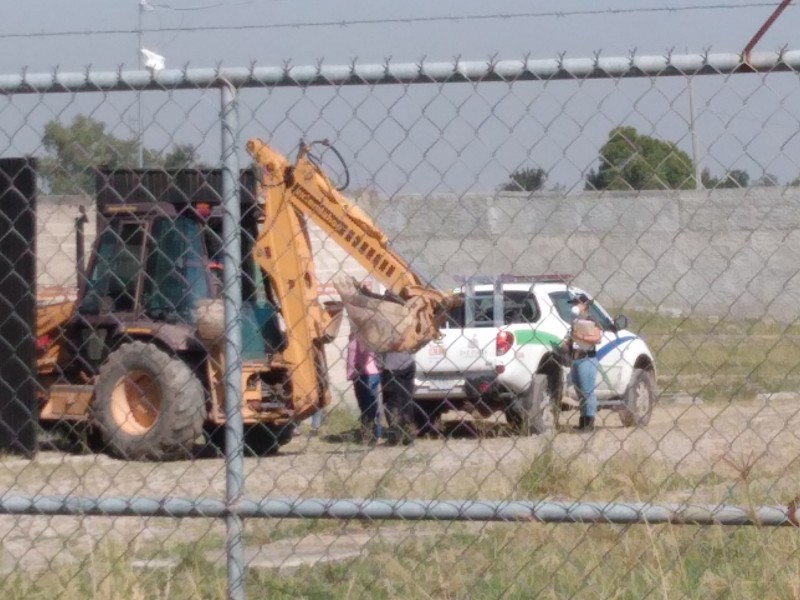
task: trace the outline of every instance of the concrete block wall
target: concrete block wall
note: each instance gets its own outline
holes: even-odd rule
[[[95,239],[96,221],[93,200],[86,196],[71,195],[67,196],[56,196],[42,195],[37,198],[37,231],[36,246],[37,268],[37,284],[42,291],[51,288],[74,288],[77,284],[77,275],[75,262],[76,252],[75,221],[80,215],[80,206],[84,207],[89,221],[84,225],[86,253],[88,254]]]
[[[673,313],[774,319],[785,323],[800,318],[800,188],[773,187],[712,191],[583,193],[573,196],[546,193],[529,195],[515,193],[382,197],[374,195],[359,197],[358,202],[386,231],[397,249],[442,287],[453,286],[454,276],[478,273],[573,273],[576,284],[586,288],[609,306],[653,309]]]

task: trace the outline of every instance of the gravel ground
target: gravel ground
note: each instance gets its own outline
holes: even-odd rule
[[[570,432],[574,414],[557,435],[525,438],[491,433],[500,426],[489,426],[482,437],[465,434],[449,439],[422,439],[408,447],[362,447],[331,436],[311,439],[300,434],[276,456],[245,459],[245,496],[252,498],[281,497],[371,497],[463,499],[499,499],[512,497],[520,476],[548,446],[557,455],[579,464],[601,465],[620,456],[648,457],[700,485],[656,496],[660,500],[686,499],[697,502],[723,502],[729,487],[719,485],[720,478],[734,480],[744,467],[752,479],[768,481],[775,504],[785,504],[800,488],[796,465],[800,454],[800,404],[795,398],[776,397],[747,403],[698,405],[673,403],[657,407],[649,426],[639,429],[623,429],[616,414],[601,414],[601,427],[592,436]],[[216,457],[161,464],[124,462],[101,455],[73,455],[43,450],[31,461],[8,456],[0,460],[0,484],[7,494],[40,495],[189,497],[223,498],[225,493],[224,460]],[[45,568],[55,561],[75,562],[101,543],[112,540],[137,553],[170,544],[191,544],[210,535],[224,541],[224,523],[201,519],[17,516],[0,516],[0,572],[7,573],[24,564],[26,569]],[[286,552],[270,542],[248,550],[255,557],[279,556],[282,567],[320,560],[317,552],[306,552],[307,560],[287,557]],[[340,539],[342,557],[353,556],[371,537],[346,535],[329,540],[326,556],[334,554],[335,540]],[[285,543],[304,548],[302,537]],[[702,483],[712,473],[716,480]]]

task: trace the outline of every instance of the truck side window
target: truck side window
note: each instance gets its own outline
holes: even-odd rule
[[[570,298],[570,294],[566,291],[562,292],[554,292],[549,295],[561,319],[567,324],[572,323],[573,317],[571,312],[572,306],[569,302]],[[611,320],[600,306],[594,301],[590,306],[589,312],[592,317],[604,331],[613,331],[613,324]]]
[[[467,326],[476,327],[490,327],[494,326],[494,298],[493,293],[480,293],[471,298],[473,313],[472,311],[473,322]]]
[[[600,326],[605,331],[613,331],[614,329],[612,320],[607,315],[601,307],[594,301],[590,306],[589,311],[591,316]]]
[[[537,322],[540,317],[538,305],[533,295],[527,292],[504,292],[504,324],[508,325],[513,324],[529,324]]]

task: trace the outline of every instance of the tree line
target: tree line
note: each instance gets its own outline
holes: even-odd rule
[[[47,122],[41,143],[48,154],[40,160],[40,172],[48,191],[55,194],[92,193],[94,186],[94,168],[98,166],[113,168],[129,168],[138,164],[140,152],[144,168],[176,168],[207,167],[198,158],[196,149],[190,144],[175,144],[163,152],[141,147],[138,139],[122,139],[107,131],[105,124],[88,116],[78,115],[69,126],[55,120]],[[585,191],[616,190],[667,190],[696,189],[695,166],[692,159],[674,143],[639,133],[634,127],[620,126],[611,130],[608,139],[599,151],[598,166],[586,175]],[[720,177],[712,176],[707,168],[701,172],[701,186],[707,189],[779,185],[778,179],[767,173],[753,181],[746,171],[739,169],[729,170]],[[548,173],[540,167],[522,167],[510,173],[509,180],[499,186],[502,191],[537,191],[545,189]],[[787,185],[798,186],[800,181],[798,177]]]
[[[56,120],[47,122],[41,143],[48,154],[39,160],[39,171],[48,192],[56,194],[94,193],[94,167],[129,168],[139,165],[140,143],[138,139],[122,139],[107,131],[104,123],[87,116],[79,115],[68,126]],[[141,148],[143,168],[182,168],[207,166],[199,162],[196,149],[190,144],[174,144],[169,150],[162,152],[147,148]]]
[[[620,190],[676,190],[696,188],[696,172],[693,160],[674,143],[639,133],[634,127],[622,126],[611,130],[608,139],[599,152],[599,166],[588,173],[585,183],[585,191]],[[751,186],[771,186],[780,185],[777,177],[767,173],[752,182],[749,173],[740,169],[731,169],[719,177],[712,176],[707,168],[701,171],[701,186],[707,189],[730,188],[745,188]],[[538,191],[544,189],[547,179],[547,172],[539,167],[524,167],[511,173],[508,181],[500,186],[501,191]],[[792,187],[800,185],[800,177],[789,183]]]

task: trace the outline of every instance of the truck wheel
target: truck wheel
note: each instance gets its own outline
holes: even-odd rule
[[[624,406],[620,413],[621,422],[625,427],[644,426],[649,423],[655,402],[655,392],[652,372],[642,369],[634,369],[632,378],[623,398]]]
[[[205,417],[205,393],[202,385],[189,366],[181,360],[170,356],[153,345],[140,342],[132,342],[121,346],[109,356],[100,369],[90,410],[90,420],[98,429],[107,448],[123,458],[137,460],[163,460],[190,457],[193,444],[202,433],[202,427]]]
[[[557,429],[560,407],[556,403],[552,387],[546,374],[538,373],[533,375],[531,383],[527,391],[516,398],[506,410],[506,417],[510,424],[522,435],[543,434],[552,429]]]

